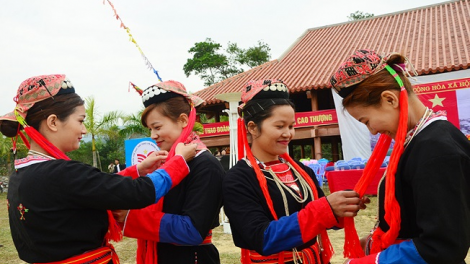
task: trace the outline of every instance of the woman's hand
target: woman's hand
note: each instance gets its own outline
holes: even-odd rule
[[[363,210],[367,208],[366,204],[369,204],[370,202],[370,201],[369,197],[363,196],[360,201],[359,205],[361,210]]]
[[[175,149],[175,155],[181,155],[187,161],[188,161],[195,157],[197,144],[193,143],[186,144],[180,143],[178,143]]]
[[[365,207],[364,202],[361,206],[361,200],[358,194],[354,191],[341,191],[330,194],[327,198],[335,216],[338,217],[352,217],[356,216],[361,207]]]
[[[137,166],[138,171],[140,176],[144,176],[154,171],[162,165],[162,164],[166,159],[168,155],[168,153],[169,152],[160,150],[161,151],[156,151],[152,153],[140,163]]]
[[[124,223],[122,222],[124,222],[129,211],[130,210],[112,210],[112,212],[114,219],[118,222]]]
[[[360,240],[360,244],[362,248],[364,251],[366,250],[367,242],[369,238],[369,236],[364,236],[366,237],[362,237]]]

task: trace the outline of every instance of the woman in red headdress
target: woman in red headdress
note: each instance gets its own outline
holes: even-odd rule
[[[58,74],[32,77],[26,80],[20,85],[15,100],[17,104],[13,112],[0,117],[0,131],[6,136],[16,138],[20,135],[29,149],[27,157],[15,160],[15,170],[10,177],[7,200],[11,234],[20,258],[29,263],[64,263],[75,264],[120,263],[109,240],[120,240],[122,235],[109,209],[134,208],[141,208],[155,203],[186,176],[188,169],[185,159],[190,160],[195,154],[196,145],[180,145],[176,151],[178,155],[156,170],[165,157],[163,153],[151,155],[141,163],[121,171],[120,175],[133,176],[145,176],[134,180],[130,177],[122,177],[116,174],[105,173],[91,166],[69,159],[65,153],[78,149],[82,136],[87,133],[83,123],[86,116],[84,102],[75,92],[75,88],[65,75]],[[21,131],[23,128],[32,141],[27,140]]]
[[[137,264],[157,263],[161,264],[186,263],[196,263],[213,264],[220,263],[218,250],[212,243],[212,229],[219,226],[219,214],[222,203],[222,179],[225,173],[219,161],[212,155],[201,141],[196,133],[192,131],[196,117],[195,106],[202,103],[202,99],[188,94],[185,87],[181,83],[170,80],[150,86],[142,92],[142,98],[145,109],[141,118],[142,124],[151,130],[151,138],[155,140],[160,149],[169,152],[168,157],[172,157],[175,148],[179,142],[197,144],[197,155],[192,161],[188,162],[190,172],[177,188],[172,189],[159,203],[140,210],[132,210],[116,214],[118,221],[123,221],[123,232],[125,236],[138,239]]]
[[[343,216],[355,216],[360,208],[364,207],[355,191],[341,191],[325,197],[312,170],[299,162],[294,160],[287,154],[288,145],[294,136],[295,113],[293,104],[288,98],[288,87],[281,81],[277,80],[251,81],[242,93],[242,100],[244,104],[240,106],[240,114],[244,117],[239,119],[238,125],[239,157],[243,158],[227,173],[223,186],[225,212],[229,218],[235,245],[242,248],[242,263],[328,263],[333,252],[326,230],[341,225]],[[251,138],[251,147],[247,144]]]
[[[423,104],[413,91],[413,87],[406,76],[408,72],[405,66],[406,58],[398,53],[381,56],[371,50],[358,50],[343,63],[331,79],[332,86],[343,99],[342,105],[354,118],[366,125],[372,134],[380,133],[381,136],[365,169],[372,173],[362,176],[374,175],[384,158],[391,140],[395,140],[394,146],[386,173],[379,186],[378,199],[378,219],[372,235],[364,243],[367,257],[353,258],[347,263],[440,263],[445,264],[464,263],[470,244],[470,143],[460,131],[446,119],[445,114],[441,112],[434,112]],[[368,188],[361,181],[355,189]]]

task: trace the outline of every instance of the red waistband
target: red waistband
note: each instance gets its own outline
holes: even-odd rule
[[[42,264],[84,264],[82,263],[91,264],[103,264],[107,263],[112,260],[114,264],[119,264],[119,259],[112,245],[105,246],[94,250],[89,251],[79,255],[71,257],[67,259],[55,262],[41,263]],[[38,262],[33,264],[39,264]]]
[[[260,255],[256,251],[252,250],[242,249],[242,263],[245,264],[257,263],[270,264],[279,264],[287,262],[290,262],[294,260],[294,251],[285,251],[267,256]],[[321,260],[319,252],[319,248],[318,244],[315,244],[310,247],[297,252],[296,258],[301,259],[303,264],[308,264],[321,263]]]
[[[212,230],[210,230],[208,234],[200,245],[212,244]]]

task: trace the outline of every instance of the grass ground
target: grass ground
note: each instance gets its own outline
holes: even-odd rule
[[[19,258],[12,242],[10,234],[6,204],[6,193],[0,194],[0,246],[0,264],[25,264]],[[231,235],[224,233],[222,227],[217,227],[213,233],[213,241],[219,250],[222,264],[234,264],[239,263],[240,253],[240,249],[234,246]],[[375,221],[375,217],[377,209],[376,197],[371,197],[371,203],[366,211],[361,211],[356,218],[356,227],[359,237],[364,236],[368,234]],[[131,264],[135,263],[136,242],[134,239],[125,238],[122,242],[114,244],[120,258],[122,264]],[[333,264],[340,264],[344,262],[342,255],[342,248],[344,241],[344,232],[341,230],[337,231],[329,231],[330,239],[336,252],[331,262]],[[470,263],[470,254],[466,257],[466,262]]]

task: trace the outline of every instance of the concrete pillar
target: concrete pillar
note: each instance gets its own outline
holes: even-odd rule
[[[313,144],[314,150],[314,154],[313,158],[318,160],[322,158],[321,142],[321,138],[319,136],[315,136],[314,140],[314,146]],[[311,105],[312,111],[318,111],[318,97],[317,90],[311,90],[307,92],[307,98],[308,96],[311,100]],[[314,126],[313,129],[317,129],[318,127],[319,126]]]

